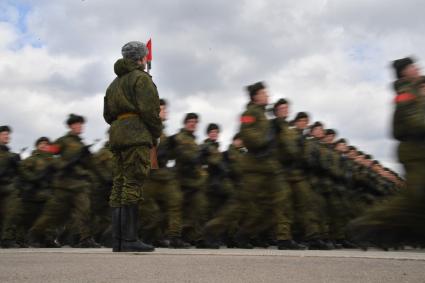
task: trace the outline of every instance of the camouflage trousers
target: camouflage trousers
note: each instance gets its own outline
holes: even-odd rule
[[[45,205],[46,201],[31,201],[19,200],[11,206],[13,210],[6,220],[3,229],[2,240],[15,240],[19,242],[19,243],[23,243],[27,241],[26,237],[28,231],[41,214]]]
[[[141,226],[141,230],[140,228],[142,238],[147,240],[148,242],[165,237],[180,237],[182,229],[182,194],[174,178],[157,178],[157,170],[152,170],[151,175],[147,180],[144,189],[144,198],[143,202],[140,206]]]
[[[182,234],[182,238],[187,242],[194,242],[198,241],[202,239],[202,229],[207,217],[207,210],[208,206],[206,197],[204,187],[195,187],[181,186],[180,188],[183,196],[182,213],[183,221]]]
[[[289,190],[288,185],[281,175],[277,174],[268,174],[247,172],[242,177],[242,186],[239,197],[239,208],[237,209],[242,218],[240,224],[237,237],[246,238],[254,238],[270,229],[277,240],[288,240],[292,238],[291,229],[291,224],[288,207],[289,199]]]
[[[297,228],[301,239],[308,240],[318,238],[321,236],[322,225],[323,225],[319,215],[320,209],[318,199],[318,195],[312,189],[309,183],[302,178],[297,179],[289,179],[288,183],[289,185],[291,198],[290,199],[291,204],[289,207],[292,221]]]
[[[150,149],[146,146],[135,146],[120,150],[113,150],[114,164],[113,186],[109,203],[113,207],[119,207],[136,204],[143,200],[143,186],[150,169]]]
[[[42,214],[37,220],[29,232],[36,237],[46,235],[50,238],[54,238],[56,235],[56,229],[70,223],[70,220],[73,220],[80,236],[80,239],[85,239],[92,236],[90,198],[89,194],[90,190],[90,183],[89,181],[77,176],[70,176],[63,179],[59,179],[54,183],[52,196],[46,203]]]

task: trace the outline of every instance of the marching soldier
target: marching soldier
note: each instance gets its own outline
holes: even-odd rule
[[[5,221],[2,238],[3,247],[26,247],[26,233],[32,226],[42,212],[46,202],[52,197],[51,183],[55,172],[55,159],[53,155],[50,151],[50,140],[46,137],[40,137],[35,143],[36,149],[32,152],[31,156],[23,160],[20,164],[16,184],[19,194],[9,199],[6,207],[7,211],[7,215]]]
[[[5,223],[8,216],[7,214],[10,210],[10,200],[18,198],[18,191],[15,185],[17,175],[20,161],[20,157],[18,154],[11,152],[8,146],[10,141],[11,127],[4,125],[6,126],[0,126],[0,231],[5,231],[8,225]],[[13,247],[19,247],[13,240],[8,239],[8,235],[3,235],[2,247],[8,248]]]
[[[177,248],[186,248],[190,245],[182,241],[182,207],[183,197],[177,181],[174,170],[166,166],[168,162],[172,157],[172,146],[163,130],[160,137],[160,142],[157,149],[158,169],[152,169],[146,183],[144,194],[144,201],[140,206],[142,219],[141,228],[143,237],[157,246]],[[160,99],[160,117],[164,123],[168,117],[167,104],[164,99]]]
[[[85,121],[84,117],[70,113],[66,123],[70,130],[68,133],[54,142],[56,152],[59,156],[56,169],[59,171],[55,176],[52,185],[53,195],[46,204],[43,213],[34,224],[30,231],[30,245],[49,247],[56,247],[59,245],[55,242],[56,234],[55,230],[65,224],[70,224],[68,220],[72,216],[76,229],[78,229],[79,243],[74,247],[87,248],[101,247],[94,240],[92,236],[90,212],[90,195],[92,177],[91,172],[92,163],[89,147],[84,144],[80,135],[82,134]]]
[[[205,190],[206,172],[203,170],[202,165],[206,152],[202,152],[196,141],[195,133],[198,123],[198,115],[195,113],[187,113],[184,119],[184,126],[180,132],[169,138],[169,142],[172,144],[173,152],[175,159],[175,166],[177,175],[177,179],[183,196],[183,226],[182,237],[185,242],[196,244],[202,240],[202,227],[206,220],[207,216],[207,200],[205,194]]]

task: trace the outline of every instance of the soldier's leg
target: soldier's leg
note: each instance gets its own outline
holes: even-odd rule
[[[27,232],[42,213],[45,203],[44,201],[27,201],[23,200],[22,205],[23,205],[22,214],[19,220],[17,227],[16,237],[19,244],[27,242]]]
[[[255,237],[269,225],[263,222],[271,219],[264,219],[263,211],[262,210],[266,202],[270,201],[270,197],[267,197],[267,193],[263,191],[264,187],[264,175],[253,173],[245,173],[242,178],[242,183],[243,191],[240,192],[242,195],[245,202],[243,205],[246,213],[243,217],[236,237],[238,242],[244,242]],[[268,182],[266,189],[270,192],[270,187]],[[266,206],[271,207],[270,203]]]
[[[183,196],[183,219],[182,236],[185,241],[194,243],[202,239],[202,228],[206,220],[207,208],[207,202],[205,194],[203,188],[182,188]]]
[[[180,238],[182,231],[182,210],[183,196],[177,184],[174,180],[169,180],[166,184],[164,188],[163,187],[164,193],[160,196],[162,196],[161,201],[165,206],[165,213],[168,225],[167,224],[166,233],[169,238]]]
[[[23,211],[22,199],[20,198],[18,190],[9,195],[6,201],[5,216],[2,229],[2,247],[7,248],[15,248],[20,246],[16,242],[17,227],[22,217]]]
[[[118,152],[114,152],[114,159],[118,168],[117,174],[114,178],[114,184],[110,199],[110,203],[112,207],[120,208],[113,211],[113,220],[115,224],[113,230],[117,232],[120,246],[112,250],[117,251],[153,251],[153,247],[143,243],[138,240],[139,213],[138,203],[143,200],[143,186],[150,169],[150,149],[145,146],[138,146],[136,147],[130,147],[124,150]]]
[[[52,244],[53,240],[56,236],[55,229],[67,222],[68,218],[71,214],[71,211],[73,204],[72,200],[73,196],[73,192],[57,188],[53,190],[53,196],[47,202],[40,217],[39,217],[30,230],[30,234],[33,241],[38,242],[43,242],[47,240],[49,244]]]
[[[315,239],[320,237],[320,217],[318,205],[315,201],[318,197],[315,197],[315,193],[309,185],[309,183],[304,180],[300,180],[292,183],[293,188],[293,192],[295,196],[295,209],[297,217],[303,232],[302,239],[307,240]]]
[[[90,198],[89,194],[86,190],[82,190],[73,196],[74,206],[74,211],[73,215],[75,218],[75,223],[79,230],[81,241],[83,241],[88,238],[92,238],[92,232],[90,212]]]

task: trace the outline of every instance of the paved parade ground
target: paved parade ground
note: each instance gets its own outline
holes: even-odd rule
[[[0,250],[0,282],[363,282],[425,282],[425,251],[412,250],[395,252],[347,250],[325,251],[282,251],[271,249],[242,250],[238,249],[205,250],[193,249],[180,250],[166,249],[158,249],[152,253],[113,253],[108,249],[80,249],[63,248],[59,249],[14,249]]]

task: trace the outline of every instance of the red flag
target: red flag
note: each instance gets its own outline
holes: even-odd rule
[[[147,61],[150,62],[152,61],[152,41],[150,38],[149,41],[147,43],[147,45],[146,45],[149,51],[149,53],[147,57]]]

